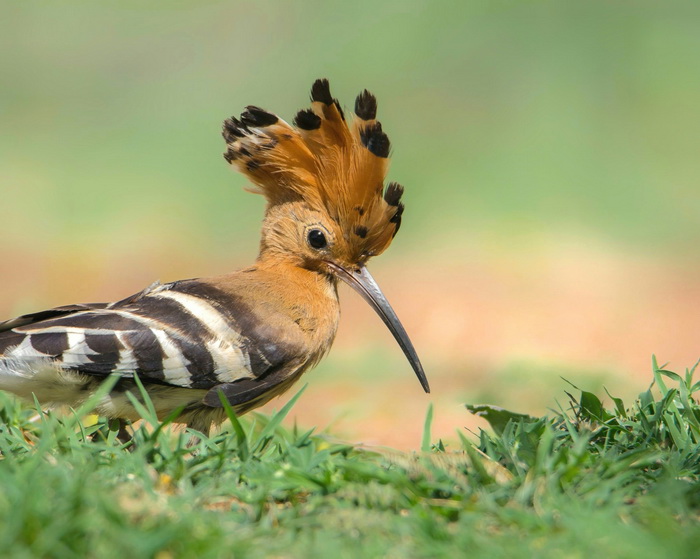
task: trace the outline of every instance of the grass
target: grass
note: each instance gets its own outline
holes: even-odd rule
[[[453,557],[586,557],[595,554],[608,557],[694,557],[700,542],[698,515],[700,507],[700,408],[692,396],[700,389],[691,369],[681,376],[654,365],[654,385],[630,405],[608,395],[610,406],[591,392],[576,389],[567,394],[568,404],[544,417],[532,417],[489,406],[467,406],[488,420],[492,428],[473,437],[461,434],[461,448],[448,448],[430,436],[432,409],[427,412],[421,453],[360,449],[299,428],[285,429],[280,424],[299,395],[273,416],[232,417],[227,430],[211,438],[162,428],[146,403],[142,410],[145,420],[135,428],[134,443],[128,451],[107,422],[82,420],[85,409],[70,415],[44,414],[35,422],[36,411],[4,396],[0,410],[0,547],[7,557],[239,557]],[[193,435],[195,447],[186,446]]]

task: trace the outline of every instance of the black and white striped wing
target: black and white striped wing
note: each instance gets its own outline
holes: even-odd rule
[[[63,368],[91,375],[104,376],[114,372],[128,379],[137,373],[144,381],[187,388],[208,389],[218,385],[262,377],[271,369],[275,369],[288,358],[276,348],[247,337],[228,314],[224,312],[216,300],[176,289],[176,284],[156,286],[122,301],[107,305],[76,305],[24,316],[0,325],[0,356],[24,362],[51,359]],[[188,283],[196,286],[196,279]]]

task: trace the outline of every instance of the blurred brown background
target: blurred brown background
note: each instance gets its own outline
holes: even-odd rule
[[[479,424],[465,412],[462,403],[489,403],[535,414],[565,402],[563,377],[582,388],[632,397],[651,382],[651,354],[679,373],[699,359],[700,171],[699,5],[691,2],[337,2],[126,1],[3,2],[0,28],[0,318],[71,302],[113,300],[141,289],[153,281],[218,274],[249,264],[256,254],[263,199],[243,192],[244,179],[229,170],[221,157],[220,121],[254,103],[288,118],[308,103],[308,90],[315,77],[329,77],[334,93],[349,110],[358,91],[368,87],[379,98],[381,119],[394,145],[390,178],[406,185],[404,225],[392,248],[369,266],[413,338],[434,389],[425,396],[399,349],[374,313],[350,290],[342,289],[343,321],[333,352],[304,380],[310,385],[293,413],[302,426],[317,426],[349,440],[416,449],[429,401],[435,405],[434,434],[453,441],[455,430]]]

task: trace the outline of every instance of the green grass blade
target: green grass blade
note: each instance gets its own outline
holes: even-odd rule
[[[232,425],[236,436],[238,453],[240,459],[244,461],[248,460],[250,453],[250,448],[247,436],[233,408],[223,392],[219,390],[218,394],[220,401],[228,418]]]
[[[421,445],[421,452],[429,452],[431,449],[431,429],[433,418],[433,406],[432,401],[428,407],[424,424]]]
[[[259,436],[259,441],[263,441],[274,433],[274,432],[284,419],[306,389],[307,385],[304,385],[283,407],[280,411],[275,413],[270,419],[261,432]]]
[[[146,419],[154,425],[158,424],[158,419],[156,410],[151,398],[141,380],[138,374],[134,373],[133,379],[138,388],[138,389],[143,401],[143,405],[146,409],[145,413],[139,412],[142,418]],[[127,395],[131,397],[131,393],[127,391]]]

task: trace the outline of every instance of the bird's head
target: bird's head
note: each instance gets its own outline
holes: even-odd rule
[[[380,254],[388,247],[399,228],[404,207],[401,201],[403,187],[396,183],[384,184],[390,147],[389,139],[376,119],[377,99],[365,89],[356,99],[353,121],[348,125],[338,100],[331,96],[328,80],[315,81],[311,90],[312,108],[298,111],[292,126],[273,114],[251,105],[237,119],[233,117],[224,122],[223,135],[227,145],[226,160],[247,176],[255,186],[253,191],[263,194],[268,201],[261,239],[261,258],[276,258],[345,281],[375,309],[394,335],[411,363],[424,389],[429,392],[427,380],[412,344],[393,310],[365,266],[370,258]]]

